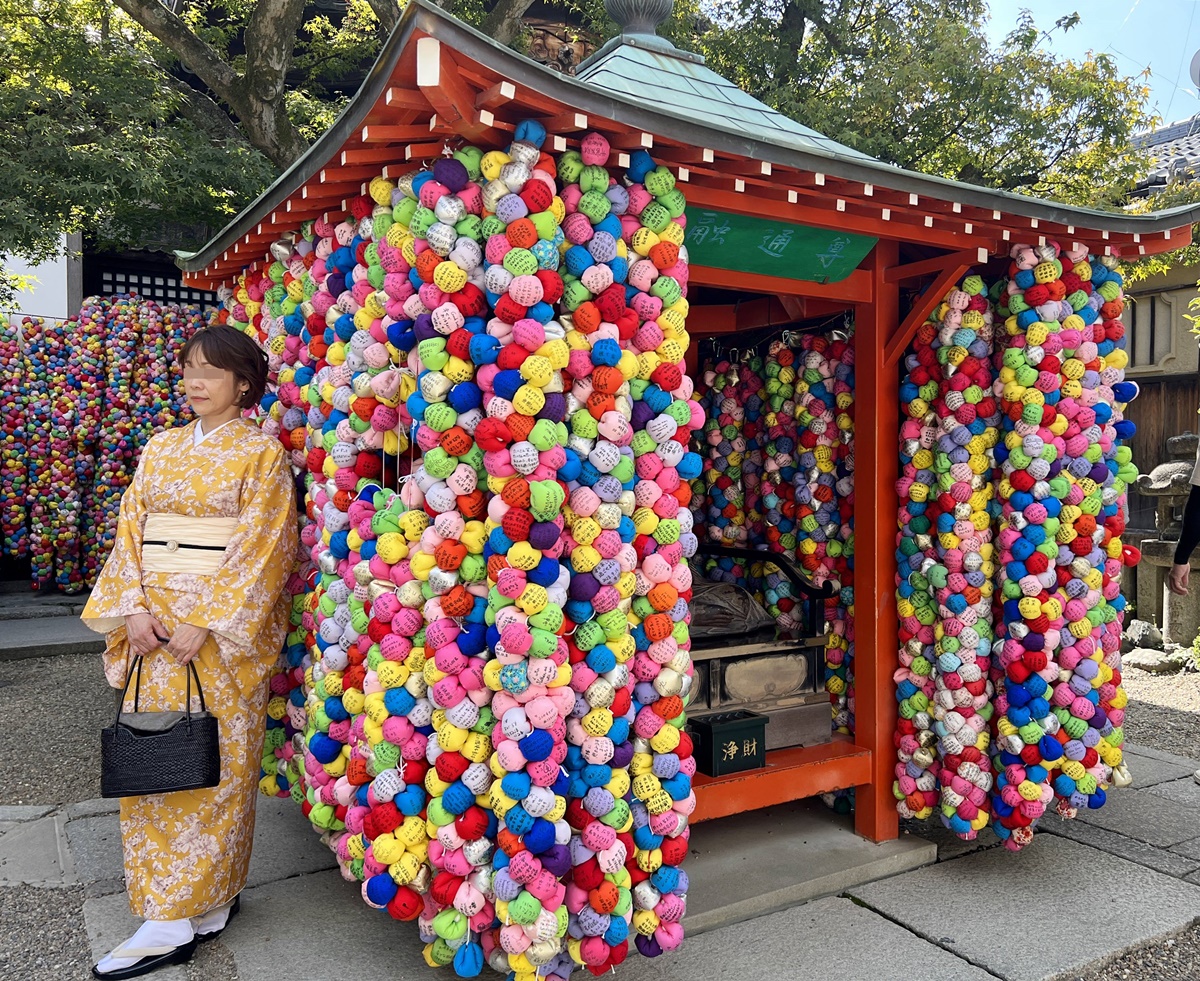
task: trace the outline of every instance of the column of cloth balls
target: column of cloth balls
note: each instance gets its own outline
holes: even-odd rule
[[[0,375],[8,381],[0,389],[0,524],[3,534],[3,554],[10,558],[24,558],[28,551],[27,508],[28,483],[26,410],[30,386],[24,339],[25,325],[12,322],[5,317],[0,319]]]
[[[52,531],[53,510],[49,492],[56,475],[52,416],[53,406],[52,393],[66,382],[57,376],[52,331],[43,318],[26,318],[23,322],[27,339],[27,354],[31,396],[26,407],[27,463],[30,484],[29,505],[29,520],[31,575],[33,588],[47,587],[53,577],[54,561],[54,546]]]
[[[737,396],[744,409],[743,431],[746,442],[746,449],[742,463],[743,498],[748,540],[755,545],[763,543],[766,537],[765,515],[762,500],[762,479],[766,438],[764,417],[767,382],[765,358],[754,349],[746,359],[746,370],[740,374]],[[748,587],[753,590],[761,601],[763,597],[761,567],[752,570],[752,579]]]
[[[313,227],[316,259],[301,272],[303,304],[275,293],[267,302],[267,316],[283,315],[288,335],[301,341],[283,349],[278,374],[279,431],[308,470],[306,508],[313,521],[301,532],[315,568],[300,623],[311,643],[304,661],[306,705],[295,717],[307,725],[302,743],[304,768],[290,784],[315,827],[329,833],[345,877],[363,883],[364,897],[401,919],[414,919],[421,910],[420,892],[428,887],[428,836],[419,815],[428,803],[423,787],[432,713],[423,676],[422,593],[406,558],[429,524],[429,516],[386,494],[378,482],[401,479],[407,467],[404,398],[416,389],[412,373],[392,367],[402,359],[397,342],[404,333],[402,298],[413,295],[404,273],[387,282],[381,296],[361,287],[381,264],[380,248],[359,238],[359,224],[318,222]],[[243,283],[234,303],[236,317],[252,322],[250,287]],[[353,202],[352,214],[365,215],[386,207],[361,197]],[[383,836],[377,856],[373,846],[375,836]],[[381,421],[393,424],[386,432],[377,428]]]
[[[729,367],[717,375],[714,384],[722,390],[718,406],[721,438],[716,447],[709,450],[712,467],[705,476],[709,495],[717,494],[725,500],[721,517],[707,523],[706,532],[710,541],[743,546],[760,544],[761,523],[754,524],[752,510],[758,491],[747,492],[748,483],[757,486],[759,416],[762,404],[760,393],[766,383],[756,372],[752,359],[735,362],[721,362]],[[704,561],[705,576],[713,580],[733,583],[753,591],[757,588],[747,561],[743,559],[722,558]],[[714,470],[720,475],[711,477]]]
[[[900,474],[897,484],[898,512],[896,599],[899,622],[899,667],[895,675],[898,718],[894,737],[898,758],[893,792],[901,818],[927,819],[936,807],[941,764],[937,752],[931,710],[934,693],[933,674],[936,669],[935,630],[938,614],[928,573],[937,563],[935,546],[937,497],[932,488],[935,481],[933,449],[937,440],[937,418],[931,406],[941,389],[943,370],[932,354],[940,325],[935,315],[918,330],[906,359],[899,392],[901,405]]]
[[[831,581],[840,589],[826,604],[826,619],[831,638],[826,650],[825,686],[830,695],[834,726],[841,731],[851,732],[851,664],[853,653],[853,467],[854,351],[852,342],[839,336],[801,335],[795,354],[796,471],[793,481],[793,496],[797,506],[797,557],[800,565],[818,586]]]
[[[80,445],[83,383],[79,356],[77,320],[55,323],[51,332],[55,353],[56,385],[50,390],[52,454],[51,483],[47,490],[47,503],[51,511],[50,527],[53,552],[54,587],[69,594],[83,590],[82,537],[85,525],[83,511],[83,488],[93,480],[85,447]]]
[[[936,691],[932,708],[942,768],[940,810],[943,823],[963,839],[972,840],[991,818],[988,797],[993,781],[988,753],[993,708],[989,658],[993,643],[992,523],[999,514],[993,486],[994,448],[999,439],[999,404],[992,394],[993,312],[980,276],[968,276],[939,309],[940,329],[933,346],[945,380],[932,406],[942,429],[934,449],[934,470],[939,486],[936,547],[937,565],[929,570],[940,615],[935,625]]]
[[[703,376],[705,387],[702,405],[706,420],[702,439],[705,455],[704,470],[694,489],[698,506],[703,511],[696,516],[705,529],[708,540],[716,544],[739,545],[746,542],[744,495],[741,479],[741,467],[746,447],[743,433],[744,411],[732,394],[738,379],[738,367],[723,358],[706,366]]]
[[[1131,463],[1103,457],[1120,436],[1113,404],[1129,400],[1136,388],[1114,390],[1128,357],[1117,345],[1122,305],[1120,275],[1078,251],[1063,252],[1050,242],[1040,247],[1014,246],[1009,277],[997,306],[1006,315],[1007,342],[997,383],[1008,419],[1004,441],[995,453],[1003,475],[999,490],[1003,508],[1000,536],[1005,637],[998,662],[1005,675],[997,695],[996,788],[993,803],[996,829],[1008,848],[1019,849],[1031,839],[1034,824],[1055,796],[1065,817],[1081,806],[1101,807],[1113,768],[1120,765],[1125,694],[1120,687],[1120,571],[1122,563],[1120,496],[1136,472]]]
[[[486,451],[481,440],[485,398],[490,394],[495,373],[478,369],[496,359],[479,356],[513,337],[514,323],[522,324],[521,338],[529,345],[541,324],[527,312],[549,321],[553,309],[542,301],[542,281],[532,275],[538,264],[529,248],[538,238],[528,202],[510,191],[522,189],[540,155],[535,146],[520,144],[523,171],[505,154],[445,160],[412,179],[410,193],[421,201],[410,222],[416,238],[411,261],[422,285],[414,303],[419,394],[409,399],[409,409],[419,426],[416,445],[426,453],[416,477],[441,542],[424,537],[424,552],[436,544],[436,557],[414,557],[414,571],[427,575],[432,593],[444,595],[425,606],[427,671],[438,734],[428,758],[437,765],[429,778],[431,824],[440,828],[430,854],[438,874],[419,922],[431,966],[453,963],[458,974],[478,972],[488,948],[473,937],[491,926],[500,911],[468,877],[487,887],[493,870],[493,849],[485,835],[489,824],[474,800],[486,801],[494,780],[485,763],[500,738],[494,711],[488,711],[487,739],[474,751],[461,745],[480,716],[472,695],[486,706],[505,680],[522,694],[535,694],[523,669],[533,664],[536,683],[545,684],[544,670],[517,644],[489,659],[487,619],[511,600],[488,588],[488,563],[500,538],[481,520],[488,515],[480,481],[515,473],[514,460],[530,475],[544,465],[527,436],[544,443],[545,427],[533,436],[534,414],[544,406],[544,394],[517,370],[532,351],[508,351],[520,397],[504,377],[503,392],[513,397],[509,422],[526,444]],[[558,918],[529,894],[516,898],[517,933],[556,935]],[[551,792],[545,811],[532,802],[547,803],[545,786],[512,813],[513,829],[492,827],[492,837],[511,833],[513,850],[527,851],[518,841],[555,803]],[[551,560],[549,580],[538,574],[515,591],[517,610],[541,613],[560,570]],[[513,547],[514,572],[534,569],[541,559],[527,541]],[[482,317],[464,318],[452,299],[469,287],[459,299],[498,313],[489,326]],[[505,760],[522,772],[527,761],[515,742]],[[545,731],[525,745],[532,763],[535,748],[554,740]],[[487,283],[484,241],[498,273]],[[460,635],[453,618],[464,618],[478,630]],[[464,236],[456,226],[467,214],[475,218]],[[514,227],[506,237],[506,222],[488,207],[498,208]],[[487,406],[501,420],[499,402]],[[542,184],[546,204],[554,194]],[[548,661],[553,682],[558,667]],[[555,763],[538,769],[558,772]],[[533,268],[520,267],[526,255]],[[517,819],[528,813],[528,827]]]
[[[105,364],[105,304],[96,298],[89,298],[83,305],[74,323],[73,354],[74,372],[78,383],[73,430],[76,460],[76,482],[80,489],[81,509],[79,558],[81,563],[82,585],[93,583],[102,566],[103,558],[98,552],[96,528],[101,519],[96,507],[96,456],[101,434]]]
[[[991,525],[996,512],[992,502],[992,450],[998,438],[998,406],[991,394],[992,313],[980,277],[970,276],[946,297],[916,340],[916,353],[909,358],[910,376],[902,394],[910,397],[906,437],[909,463],[898,488],[911,502],[900,514],[911,516],[911,539],[902,542],[898,557],[911,572],[897,593],[903,618],[901,662],[910,673],[900,687],[901,769],[896,790],[902,816],[927,817],[929,807],[940,806],[942,821],[959,835],[971,839],[988,823],[987,795],[992,783],[988,755],[988,722],[991,718],[990,653],[992,644]],[[929,767],[940,779],[940,797],[919,781],[936,738],[937,761]]]
[[[647,887],[634,893],[632,923],[639,952],[652,957],[681,943],[686,875],[679,867],[688,846],[687,816],[696,806],[690,780],[696,768],[690,740],[684,732],[684,705],[692,680],[687,600],[692,586],[687,561],[698,546],[692,528],[690,481],[701,473],[702,459],[688,449],[692,432],[704,423],[682,367],[689,339],[685,331],[687,275],[683,214],[686,202],[671,173],[643,151],[633,154],[623,180],[628,190],[622,195],[602,167],[611,150],[604,138],[589,133],[581,148],[579,193],[564,194],[570,214],[564,227],[594,234],[617,212],[621,239],[629,253],[625,289],[610,287],[574,307],[572,336],[582,357],[567,370],[579,383],[593,368],[616,367],[629,386],[614,386],[611,396],[593,385],[588,404],[595,416],[611,397],[630,407],[628,419],[619,429],[620,450],[613,453],[599,440],[588,461],[600,473],[623,480],[625,494],[632,490],[633,549],[640,563],[633,577],[632,636],[637,653],[632,660],[633,697],[630,708],[633,725],[631,774],[636,853],[625,869],[615,873],[616,899],[627,885]],[[578,956],[595,974],[604,971],[612,956],[596,964],[580,944]],[[586,293],[568,285],[569,300],[594,293],[581,281]],[[608,912],[608,900],[601,894],[601,911]]]
[[[765,418],[767,443],[764,448],[763,498],[767,546],[795,561],[798,542],[809,533],[800,524],[812,514],[812,508],[797,502],[795,488],[800,450],[796,397],[797,369],[796,353],[789,340],[773,341],[768,350],[766,391],[768,408]],[[767,608],[777,619],[782,630],[796,630],[803,622],[803,599],[779,567],[767,565],[764,586]],[[831,483],[829,499],[833,501]]]
[[[625,221],[650,201],[647,189],[613,182],[605,168],[610,148],[604,139],[590,134],[579,151],[566,153],[558,162],[565,208],[564,300],[569,360],[564,374],[571,449],[582,459],[580,468],[567,483],[565,555],[571,574],[569,600],[563,611],[571,624],[569,648],[575,702],[568,725],[568,811],[572,868],[567,894],[569,970],[579,964],[598,974],[626,958],[633,910],[632,875],[637,847],[634,837],[629,767],[633,757],[633,661],[636,650],[627,615],[637,586],[636,509],[632,381],[645,366],[621,346],[639,330],[639,318],[629,300],[644,295],[630,284],[630,269],[642,256],[630,250]],[[644,342],[666,343],[662,329],[651,328]],[[654,251],[661,261],[678,257],[678,247]],[[645,309],[648,314],[657,305],[645,299]]]

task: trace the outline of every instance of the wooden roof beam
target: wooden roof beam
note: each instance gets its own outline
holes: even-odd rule
[[[985,249],[970,249],[935,257],[901,266],[892,267],[884,271],[884,280],[889,283],[906,281],[942,271],[951,266],[957,266],[964,263],[973,264],[984,264],[990,259]]]
[[[400,143],[429,138],[433,133],[431,126],[427,124],[395,125],[369,125],[363,127],[361,131],[361,139],[364,144],[379,143]],[[448,136],[451,131],[445,130]]]
[[[385,94],[384,104],[389,108],[398,109],[406,109],[429,112],[430,104],[421,90],[398,86],[393,86],[388,88]]]
[[[450,50],[434,37],[426,36],[417,41],[417,87],[437,113],[440,120],[466,139],[477,140],[484,136],[491,127],[490,122],[486,123],[480,119],[480,110],[475,109],[475,101],[478,94],[463,76]]]
[[[886,342],[884,353],[884,363],[888,368],[897,364],[920,328],[945,297],[946,293],[967,273],[973,263],[960,259],[945,266],[933,283],[917,298],[913,308],[898,329]],[[885,282],[888,270],[884,270]]]
[[[475,109],[495,109],[513,100],[516,94],[516,85],[505,79],[486,88],[476,96],[474,103]]]
[[[343,150],[340,156],[341,165],[378,164],[386,164],[395,161],[403,151],[397,147],[386,146],[382,147]]]
[[[689,268],[689,282],[730,289],[826,300],[837,300],[849,303],[866,303],[871,301],[873,291],[869,272],[858,268],[840,282],[823,284],[805,280],[794,280],[768,275],[721,269],[693,264]]]

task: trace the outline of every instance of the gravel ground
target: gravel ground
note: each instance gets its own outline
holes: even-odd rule
[[[1171,939],[1156,941],[1127,951],[1111,962],[1089,973],[1071,976],[1070,981],[1192,981],[1200,976],[1200,928],[1193,928]]]
[[[1200,760],[1200,673],[1184,673],[1171,675],[1153,674],[1130,668],[1122,677],[1130,699],[1125,726],[1127,738],[1134,743]]]
[[[26,760],[25,766],[0,768],[0,802],[11,805],[65,804],[99,797],[99,736],[101,728],[111,723],[115,702],[96,655],[66,655],[0,663],[0,748],[1,758]]]
[[[83,920],[84,887],[49,889],[21,886],[0,889],[0,978],[4,981],[72,981],[90,978],[90,952]]]

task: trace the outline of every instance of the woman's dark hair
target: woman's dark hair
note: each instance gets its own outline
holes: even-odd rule
[[[233,372],[238,382],[248,385],[248,390],[239,396],[236,404],[241,408],[249,408],[257,404],[265,393],[268,380],[268,366],[267,355],[254,340],[236,328],[222,324],[213,324],[196,332],[185,344],[180,354],[179,363],[185,368],[197,354],[202,354],[205,360],[214,367]]]

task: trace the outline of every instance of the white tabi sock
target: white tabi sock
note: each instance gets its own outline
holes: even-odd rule
[[[189,918],[162,921],[146,920],[128,941],[121,945],[122,948],[131,949],[163,947],[179,947],[191,941],[194,935],[192,924]],[[103,973],[119,970],[132,966],[142,959],[144,955],[128,956],[114,956],[116,950],[104,956],[97,965],[97,970]]]
[[[236,897],[225,904],[192,919],[192,925],[197,936],[202,936],[223,930],[227,923],[233,904],[236,900]]]

